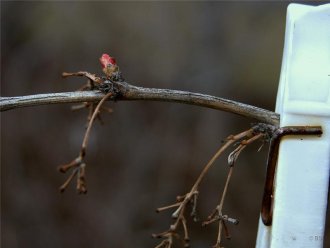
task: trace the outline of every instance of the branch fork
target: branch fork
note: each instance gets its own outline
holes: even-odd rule
[[[77,177],[77,184],[76,188],[79,194],[86,194],[87,192],[85,176],[85,170],[86,164],[82,161],[82,157],[80,155],[79,157],[75,159],[71,162],[67,164],[59,166],[58,169],[60,172],[65,173],[70,170],[72,169],[72,173],[71,174],[68,178],[62,185],[60,188],[60,192],[64,192],[67,187],[76,175]]]

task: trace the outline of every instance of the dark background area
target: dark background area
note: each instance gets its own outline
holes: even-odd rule
[[[193,106],[155,102],[118,102],[107,104],[115,109],[112,115],[103,114],[104,126],[97,123],[93,128],[87,153],[87,195],[77,195],[73,185],[62,195],[57,190],[67,177],[56,171],[57,166],[68,162],[77,156],[83,137],[87,111],[71,112],[70,105],[52,105],[13,110],[1,114],[1,247],[154,247],[157,243],[150,234],[168,230],[171,212],[154,213],[156,208],[173,202],[176,196],[187,192],[205,164],[219,147],[226,136],[240,132],[250,127],[252,120],[232,114]],[[1,1],[1,97],[77,90],[87,80],[80,78],[61,79],[62,71],[86,70],[101,75],[101,69],[98,60],[102,53],[108,53],[116,58],[125,78],[138,86],[179,89],[209,94],[243,102],[274,111],[283,47],[287,2],[28,2],[7,2]],[[264,176],[267,147],[257,154],[258,143],[246,149],[238,160],[224,208],[224,212],[240,220],[239,226],[229,226],[233,240],[224,242],[225,247],[253,247],[255,243]],[[204,220],[218,203],[227,171],[226,156],[218,160],[201,185],[199,207],[200,216]],[[217,224],[202,228],[199,223],[189,223],[193,247],[211,247],[217,236]]]

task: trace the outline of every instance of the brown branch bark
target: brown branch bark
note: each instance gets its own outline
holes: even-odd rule
[[[154,101],[175,102],[200,106],[233,113],[250,118],[254,119],[258,121],[278,126],[280,117],[277,113],[253,106],[246,104],[218,97],[214,96],[191,92],[167,89],[146,88],[134,86],[128,83],[122,82],[119,87],[120,91],[120,97],[109,98],[117,101],[124,100],[147,100]],[[67,103],[100,101],[105,94],[99,91],[77,91],[75,92],[53,93],[11,97],[0,97],[0,112],[17,108],[50,104]]]

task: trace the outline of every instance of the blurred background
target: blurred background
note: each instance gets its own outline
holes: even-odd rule
[[[78,195],[73,184],[63,195],[57,189],[68,176],[56,172],[57,166],[71,161],[78,155],[84,132],[87,110],[72,112],[69,104],[43,106],[13,110],[1,114],[1,247],[117,247],[155,247],[158,241],[151,238],[151,234],[166,231],[171,223],[170,212],[155,213],[155,208],[172,203],[177,195],[184,194],[189,190],[205,164],[219,147],[226,136],[240,132],[250,127],[252,120],[229,113],[193,106],[156,102],[119,102],[107,104],[115,110],[111,115],[103,114],[104,126],[97,123],[93,127],[86,157],[88,195]],[[139,86],[178,89],[209,94],[243,102],[274,111],[280,70],[285,27],[285,18],[288,2],[63,2],[13,2],[1,1],[1,96],[13,96],[77,90],[86,80],[82,78],[61,79],[61,72],[85,70],[100,75],[101,70],[98,59],[102,53],[108,53],[116,58],[126,80]],[[224,207],[225,213],[240,220],[239,226],[229,226],[232,240],[223,242],[225,247],[253,247],[255,243],[265,170],[267,147],[257,154],[260,143],[247,148],[238,160]],[[218,160],[201,185],[198,209],[202,220],[211,213],[219,201],[227,171],[227,155]],[[216,242],[217,224],[204,227],[190,221],[191,247],[210,247]]]

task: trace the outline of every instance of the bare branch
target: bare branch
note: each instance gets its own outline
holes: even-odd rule
[[[50,104],[67,103],[73,103],[86,102],[97,101],[101,100],[104,95],[102,92],[96,91],[78,91],[74,92],[52,93],[44,94],[40,94],[23,96],[11,97],[0,97],[0,110],[3,111],[19,108],[26,107],[44,105]]]
[[[109,99],[112,100],[147,100],[156,101],[175,102],[205,107],[234,113],[243,116],[255,119],[260,122],[269,123],[278,127],[280,116],[274,112],[246,104],[214,96],[191,92],[167,89],[146,88],[134,86],[125,82],[120,82],[119,87],[120,92],[117,96]],[[57,93],[41,94],[24,96],[10,97],[0,97],[0,111],[4,111],[17,108],[42,105],[50,104],[67,103],[92,102],[101,100],[104,95],[105,94],[97,90],[92,91],[82,91]]]

